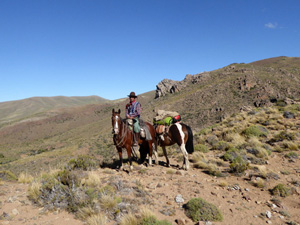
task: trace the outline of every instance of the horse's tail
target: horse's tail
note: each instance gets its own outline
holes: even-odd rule
[[[186,143],[185,146],[188,153],[191,154],[194,152],[193,136],[193,133],[191,127],[190,128],[187,124],[186,126],[188,134],[188,138]]]

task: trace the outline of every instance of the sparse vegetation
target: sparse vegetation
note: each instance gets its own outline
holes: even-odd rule
[[[279,184],[277,185],[272,189],[271,190],[271,194],[277,196],[286,197],[290,195],[291,193],[290,194],[290,189],[283,184]]]
[[[88,155],[80,155],[75,159],[71,159],[68,163],[67,168],[70,170],[76,169],[89,170],[93,168],[96,168],[97,164],[97,163],[94,158]]]
[[[230,71],[219,70],[208,74],[221,83],[214,89],[199,89],[213,84],[204,80],[198,85],[191,85],[177,93],[152,101],[154,92],[150,93],[146,100],[143,95],[143,114],[148,122],[154,107],[165,107],[171,110],[176,109],[182,114],[183,122],[193,126],[195,151],[190,157],[191,167],[198,168],[185,173],[179,173],[176,161],[182,160],[182,154],[176,145],[166,149],[173,163],[170,169],[161,164],[157,166],[163,170],[156,174],[153,183],[145,182],[146,178],[153,177],[153,167],[141,167],[135,163],[138,172],[127,174],[113,170],[118,156],[112,141],[111,126],[109,119],[112,108],[123,105],[122,101],[106,105],[95,105],[67,111],[38,114],[42,118],[27,116],[25,121],[12,121],[10,125],[1,124],[0,146],[0,180],[30,183],[27,197],[45,210],[65,209],[90,225],[104,224],[108,221],[120,221],[124,224],[172,224],[167,221],[160,221],[153,215],[144,215],[139,211],[140,205],[153,203],[149,197],[157,190],[172,188],[168,184],[170,177],[178,191],[186,184],[190,187],[191,196],[198,196],[207,191],[213,196],[223,197],[219,191],[228,192],[230,199],[219,200],[233,205],[231,210],[240,210],[241,214],[251,209],[253,201],[248,203],[239,205],[235,204],[237,200],[235,191],[241,190],[246,200],[258,192],[279,197],[275,204],[281,209],[281,204],[285,206],[288,198],[280,198],[298,193],[299,181],[294,179],[299,159],[300,140],[299,123],[300,112],[299,97],[299,84],[284,83],[282,89],[275,85],[274,92],[271,96],[264,92],[265,99],[259,99],[260,90],[259,83],[272,82],[268,85],[274,85],[278,70],[270,67],[273,71],[271,77],[259,69],[251,68],[251,80],[247,80],[249,74],[247,70],[252,66],[235,64],[235,69],[226,68],[236,72],[232,81]],[[157,210],[164,215],[174,216],[178,209],[174,205],[173,197],[161,191],[159,198],[161,202],[166,198],[168,203]],[[199,94],[205,92],[211,101],[199,101]],[[242,182],[252,185],[249,197]],[[42,176],[34,178],[30,176],[42,170],[46,171]],[[281,184],[269,189],[276,182],[288,183],[291,187]],[[295,96],[286,98],[286,88]],[[237,179],[241,186],[232,185],[232,179]],[[274,161],[279,162],[278,169],[272,168]],[[249,88],[243,87],[244,83],[256,85]],[[58,164],[62,165],[60,169],[50,170]],[[283,99],[277,99],[278,89]],[[242,176],[235,178],[229,172]],[[288,218],[288,213],[279,213]],[[207,184],[211,184],[211,188],[205,189]],[[163,156],[160,147],[158,155]],[[181,179],[187,179],[190,183],[186,183]],[[19,176],[11,175],[9,170]],[[184,104],[177,104],[183,100],[184,95]],[[289,79],[296,74],[289,74]],[[103,175],[100,180],[99,172]],[[256,206],[264,205],[259,202]],[[235,96],[233,102],[231,94]],[[29,171],[28,175],[22,171]],[[293,217],[292,211],[289,216]],[[271,107],[265,106],[275,104]]]
[[[223,221],[223,216],[219,209],[215,206],[213,204],[209,203],[204,200],[200,198],[194,198],[190,200],[189,200],[185,207],[185,212],[187,216],[191,218],[194,222],[201,221]]]

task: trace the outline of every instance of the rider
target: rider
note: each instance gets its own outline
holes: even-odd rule
[[[131,92],[128,96],[130,100],[130,101],[126,106],[126,120],[131,119],[133,120],[133,124],[134,144],[136,147],[138,144],[139,135],[140,129],[139,120],[141,112],[141,105],[137,100],[136,102],[137,95],[136,97],[135,92]]]

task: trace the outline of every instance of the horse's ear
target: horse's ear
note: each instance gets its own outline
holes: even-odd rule
[[[113,115],[115,112],[115,110],[113,108],[112,111]]]
[[[118,114],[122,113],[121,112],[120,108],[118,111]]]

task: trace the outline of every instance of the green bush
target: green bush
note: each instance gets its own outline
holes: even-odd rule
[[[205,145],[201,144],[196,144],[194,147],[194,151],[199,151],[205,153],[209,152],[209,148]]]
[[[270,140],[271,143],[276,142],[278,142],[286,140],[291,141],[296,139],[296,135],[293,133],[285,131],[281,131],[280,133],[274,136],[275,137]]]
[[[217,150],[224,151],[229,149],[230,148],[230,144],[228,142],[224,141],[220,141],[214,145],[213,148]]]
[[[258,137],[262,137],[262,136],[266,137],[268,133],[267,129],[263,127],[259,126],[257,126],[253,125],[249,127],[244,130],[243,130],[242,134],[246,136],[247,137],[255,136]]]
[[[240,174],[246,171],[249,167],[249,163],[244,160],[241,156],[237,156],[230,165],[231,172],[235,173]]]
[[[290,152],[286,154],[285,153],[285,158],[294,159],[298,159],[298,154],[295,152]]]
[[[231,148],[223,155],[223,159],[226,161],[234,162],[233,161],[234,159],[240,155],[240,150],[236,148]]]
[[[200,198],[192,198],[185,206],[185,214],[195,222],[200,221],[223,221],[223,216],[219,209],[214,205],[210,203],[209,203],[204,200]]]
[[[283,184],[279,184],[277,185],[272,189],[271,190],[271,194],[274,195],[280,196],[282,197],[286,197],[290,195],[290,189],[288,188]]]
[[[0,171],[0,178],[1,180],[14,181],[18,180],[18,179],[15,174],[14,175],[11,171],[3,170],[5,171]]]
[[[90,156],[86,155],[81,155],[76,159],[72,159],[68,162],[67,167],[70,170],[76,169],[89,170],[95,168],[96,168],[97,164],[94,158]]]

